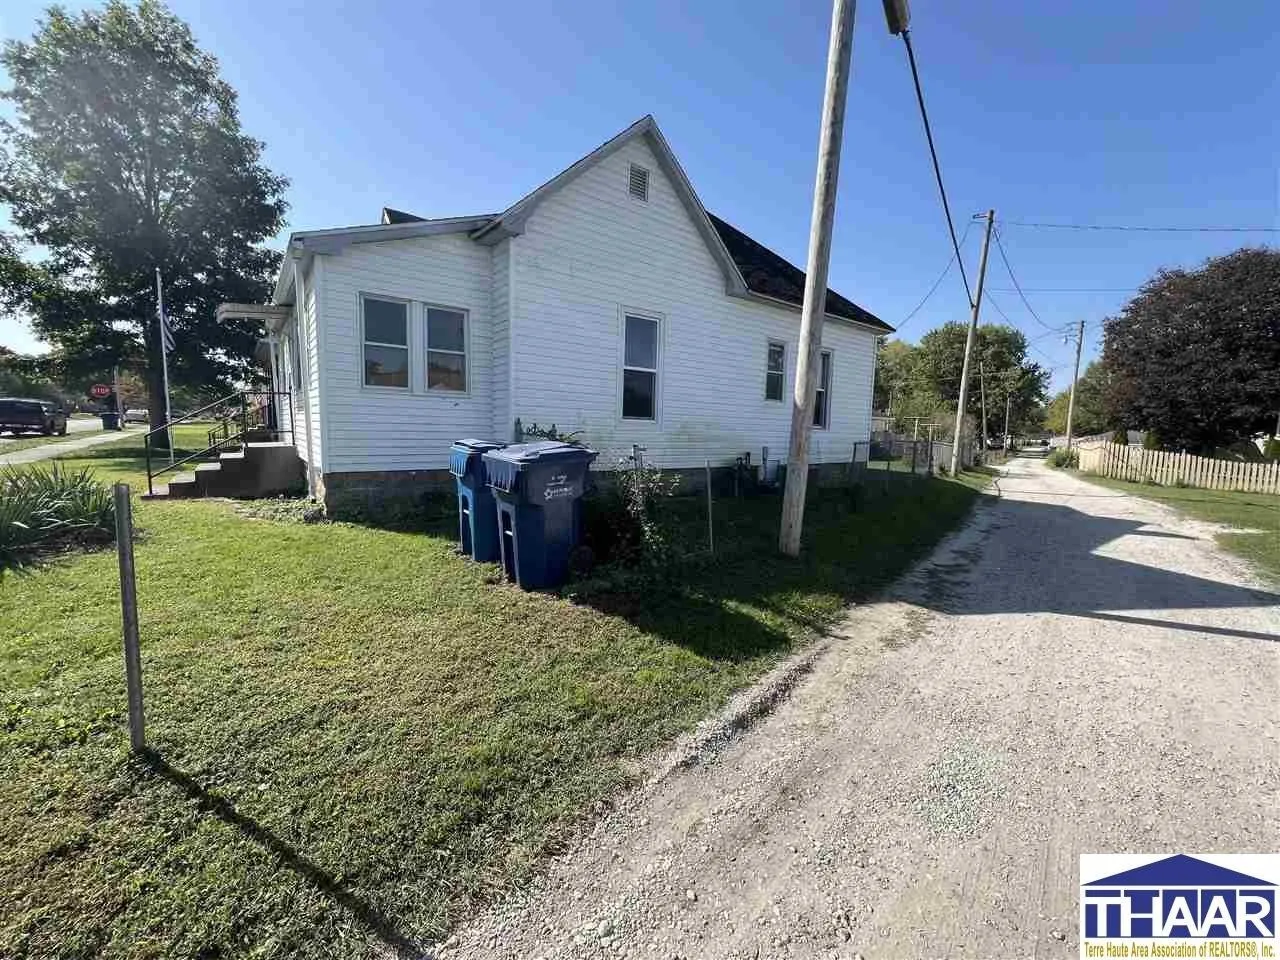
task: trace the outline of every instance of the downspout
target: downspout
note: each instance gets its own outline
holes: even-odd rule
[[[303,374],[306,385],[306,401],[303,408],[304,429],[306,436],[306,455],[308,490],[308,497],[314,501],[316,495],[316,467],[313,448],[310,396],[312,388],[312,362],[310,350],[305,347],[306,335],[304,324],[305,299],[302,283],[302,273],[299,267],[299,258],[297,254],[292,254],[292,265],[294,280],[294,313],[298,336],[298,346],[303,362]]]

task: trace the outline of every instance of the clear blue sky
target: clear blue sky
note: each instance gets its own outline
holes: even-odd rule
[[[591,2],[262,2],[173,0],[239,93],[244,127],[267,144],[268,165],[290,178],[290,230],[374,222],[383,204],[430,216],[497,211],[645,113],[654,114],[707,207],[799,264],[804,262],[830,9],[826,2],[653,2],[641,6]],[[913,36],[950,194],[961,228],[974,212],[995,206],[999,218],[1083,223],[1280,226],[1277,119],[1280,109],[1280,12],[1263,0],[1227,4],[1145,0],[1059,4],[915,0]],[[879,2],[859,3],[831,274],[833,286],[896,326],[922,297],[947,263],[949,249],[901,41],[886,34]],[[1123,304],[1127,293],[1032,292],[1039,288],[1134,288],[1160,266],[1189,265],[1268,235],[1087,233],[1008,227],[1003,230],[1009,257],[1037,313],[1049,326],[1100,319]],[[1071,349],[1042,329],[1021,306],[994,250],[988,284],[1001,306],[1036,342],[1041,362],[1055,366],[1055,389],[1068,380]],[[967,312],[964,295],[954,272],[902,333],[907,340]],[[0,36],[29,37],[45,3],[9,0],[0,9]],[[31,350],[31,336],[13,319],[0,318],[0,343]],[[964,249],[971,274],[976,273],[979,232],[975,226]],[[1085,356],[1098,347],[1091,331]]]

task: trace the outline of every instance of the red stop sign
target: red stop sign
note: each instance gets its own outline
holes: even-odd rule
[[[99,383],[92,386],[89,393],[94,397],[99,398],[104,398],[110,395],[111,389],[109,385]]]

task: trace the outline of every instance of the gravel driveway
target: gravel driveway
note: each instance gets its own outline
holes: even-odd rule
[[[1077,956],[1077,856],[1084,852],[1269,852],[1280,849],[1280,754],[1275,705],[1280,694],[1280,596],[1214,545],[1211,526],[1179,518],[1163,506],[1104,490],[1035,462],[1013,461],[988,504],[883,601],[855,609],[780,707],[740,737],[632,793],[557,859],[525,895],[478,918],[447,944],[442,957],[770,958],[774,957]]]

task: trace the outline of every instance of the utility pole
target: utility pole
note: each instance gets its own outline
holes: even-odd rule
[[[810,434],[816,393],[815,374],[820,370],[822,326],[825,312],[831,241],[836,198],[846,99],[850,67],[855,0],[834,0],[807,263],[799,342],[790,439],[779,539],[780,552],[794,557],[799,555],[808,475]]]
[[[982,427],[982,450],[986,451],[989,434],[988,430],[987,409],[985,395],[985,366],[984,361],[980,360],[980,389],[981,405]]]
[[[1009,431],[1010,421],[1011,393],[1006,392],[1006,402],[1003,434],[1006,450],[1008,449],[1010,435]]]
[[[1079,370],[1082,348],[1084,325],[1084,321],[1080,320],[1078,327],[1073,378],[1069,398],[1066,429],[1066,450],[1070,450],[1072,446],[1073,432],[1073,420],[1077,382],[1079,377]]]
[[[975,339],[981,304],[990,240],[994,222],[994,210],[989,210],[986,216],[987,222],[980,260],[980,264],[975,297],[972,304],[971,320],[967,334],[961,380],[949,474],[953,477],[957,476],[965,405],[966,405],[971,356]]]

